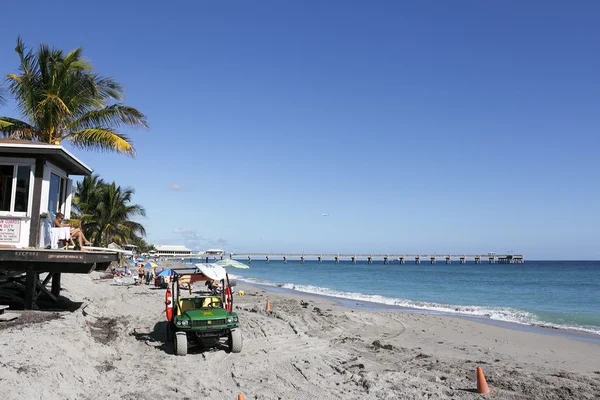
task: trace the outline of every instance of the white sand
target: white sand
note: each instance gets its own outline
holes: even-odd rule
[[[600,395],[600,345],[559,337],[508,329],[456,318],[404,313],[377,312],[346,309],[324,298],[268,293],[259,288],[243,285],[246,295],[235,299],[235,306],[240,316],[245,348],[238,354],[229,354],[224,351],[193,352],[185,357],[174,356],[171,343],[165,343],[164,291],[145,286],[114,286],[110,280],[99,280],[100,274],[63,276],[63,295],[85,304],[75,312],[61,312],[59,319],[32,324],[0,325],[0,399],[236,399],[239,392],[247,399],[474,399],[482,397],[471,391],[476,387],[475,366],[482,366],[492,393],[489,397],[501,399],[597,399]],[[272,312],[264,312],[267,294],[271,302]]]

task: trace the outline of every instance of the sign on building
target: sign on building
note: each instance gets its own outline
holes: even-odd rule
[[[21,220],[19,219],[0,219],[0,242],[20,242],[20,236]]]

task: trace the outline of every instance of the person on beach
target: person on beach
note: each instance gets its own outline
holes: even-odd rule
[[[56,227],[62,228],[63,227],[67,227],[71,228],[70,231],[70,241],[73,246],[75,245],[73,241],[74,238],[78,240],[79,247],[82,248],[84,243],[88,246],[91,246],[91,242],[86,239],[81,229],[79,228],[74,228],[67,224],[63,224],[64,218],[64,214],[60,213],[57,213],[53,224],[55,228]]]
[[[217,286],[216,282],[213,280],[208,280],[205,284],[205,286],[207,286],[209,291],[213,294],[216,294]]]
[[[138,269],[138,276],[140,285],[144,280],[144,277],[145,273],[143,264],[141,263],[140,262]]]

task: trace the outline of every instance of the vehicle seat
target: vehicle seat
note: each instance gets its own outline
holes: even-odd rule
[[[205,308],[218,308],[216,307],[216,303],[222,304],[221,303],[221,299],[218,297],[209,297],[204,299],[202,307]],[[215,303],[215,304],[210,305],[212,304],[210,303]]]
[[[195,308],[193,299],[181,299],[180,302],[180,313],[182,314],[188,310],[193,309]]]

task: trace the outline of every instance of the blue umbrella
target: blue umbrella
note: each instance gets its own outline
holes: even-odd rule
[[[143,262],[144,260],[144,258],[142,257],[138,257],[137,260],[139,262]]]
[[[130,264],[136,264],[136,261],[132,260],[133,259],[128,259],[126,262]]]
[[[171,269],[166,269],[157,274],[159,275],[157,276],[172,276],[173,272]]]

